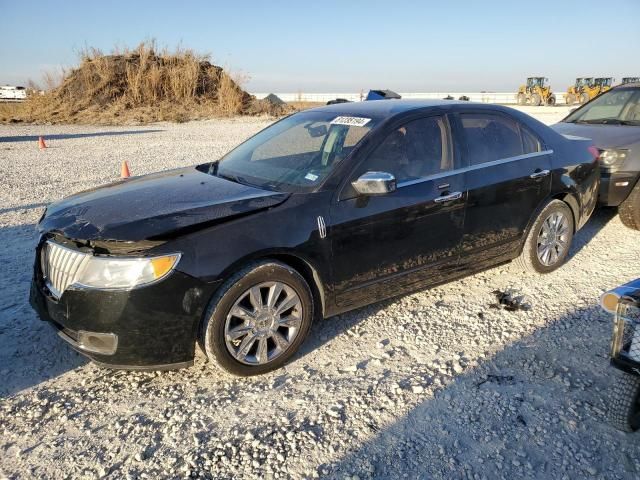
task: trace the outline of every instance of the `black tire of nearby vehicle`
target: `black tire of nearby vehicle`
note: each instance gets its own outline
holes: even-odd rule
[[[640,182],[639,180],[626,199],[619,205],[618,210],[619,215],[622,222],[626,227],[636,230],[640,230]]]
[[[555,95],[552,95],[548,97],[547,101],[547,105],[550,106],[554,106],[556,103],[556,99]]]
[[[608,414],[609,420],[614,427],[625,432],[632,432],[637,431],[640,427],[640,377],[623,372],[619,372],[619,375],[614,384],[611,393],[612,397],[609,403]]]
[[[561,211],[573,224],[574,220],[572,212],[567,204],[559,200],[552,200],[543,208],[530,228],[523,246],[521,254],[515,261],[522,269],[531,272],[544,274],[552,272],[564,263],[568,255],[572,243],[574,230],[572,227],[570,231],[567,249],[554,265],[548,266],[543,265],[538,258],[537,251],[537,240],[543,222],[555,211]]]
[[[210,302],[201,325],[198,338],[198,343],[210,361],[215,363],[226,371],[239,376],[250,376],[263,374],[281,367],[294,355],[307,336],[314,317],[314,307],[313,296],[309,286],[305,280],[296,270],[285,264],[271,260],[251,264],[231,276],[218,290]],[[280,281],[293,289],[302,301],[303,317],[300,331],[289,347],[287,351],[269,363],[261,365],[246,365],[236,360],[227,349],[224,337],[224,331],[227,314],[237,298],[253,285],[269,281]]]
[[[589,100],[589,96],[587,93],[583,93],[579,96],[579,100],[581,104],[584,104],[588,102]]]
[[[541,99],[540,95],[536,94],[532,94],[531,97],[530,102],[532,106],[539,106],[541,103]]]

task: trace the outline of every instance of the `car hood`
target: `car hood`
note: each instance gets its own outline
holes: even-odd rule
[[[640,127],[620,125],[592,125],[561,122],[551,126],[558,133],[563,134],[574,135],[591,139],[598,148],[624,148],[640,142]]]
[[[132,178],[76,194],[49,205],[38,226],[40,232],[54,232],[75,240],[110,240],[132,242],[144,240],[159,240],[171,238],[183,232],[206,227],[222,221],[241,216],[280,204],[287,198],[288,194],[268,191],[222,179],[200,171],[195,166]]]

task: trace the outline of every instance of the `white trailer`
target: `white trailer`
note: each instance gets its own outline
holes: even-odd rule
[[[4,86],[0,86],[0,100],[12,100],[16,101],[25,100],[27,97],[27,92],[25,87],[21,86],[10,86],[6,85]]]

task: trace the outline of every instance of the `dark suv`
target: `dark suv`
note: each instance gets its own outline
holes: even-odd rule
[[[599,201],[604,206],[618,206],[621,219],[625,225],[640,231],[640,82],[618,86],[601,95],[574,111],[561,122],[551,127],[560,133],[575,135],[592,139],[600,151],[600,161],[602,180]]]

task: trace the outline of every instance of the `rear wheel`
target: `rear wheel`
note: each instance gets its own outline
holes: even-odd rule
[[[530,100],[531,105],[535,106],[539,106],[541,102],[541,98],[539,94],[532,94]]]
[[[590,98],[589,99],[589,95],[586,93],[582,93],[579,98],[580,103],[583,104],[588,102]]]
[[[620,373],[613,387],[612,396],[608,412],[609,420],[614,427],[625,432],[634,432],[640,428],[640,377],[623,372]]]
[[[279,368],[296,352],[308,334],[313,318],[313,299],[309,286],[299,273],[285,264],[273,261],[266,261],[248,266],[231,277],[219,290],[211,301],[201,328],[199,341],[208,358],[230,373],[242,376],[258,375]]]
[[[566,261],[573,238],[573,215],[568,205],[559,200],[552,200],[539,214],[528,233],[522,252],[517,261],[522,268],[528,271],[540,273],[548,273],[560,267]]]
[[[618,209],[619,215],[622,222],[626,227],[636,230],[640,230],[640,180],[632,190],[628,197],[621,203]]]

